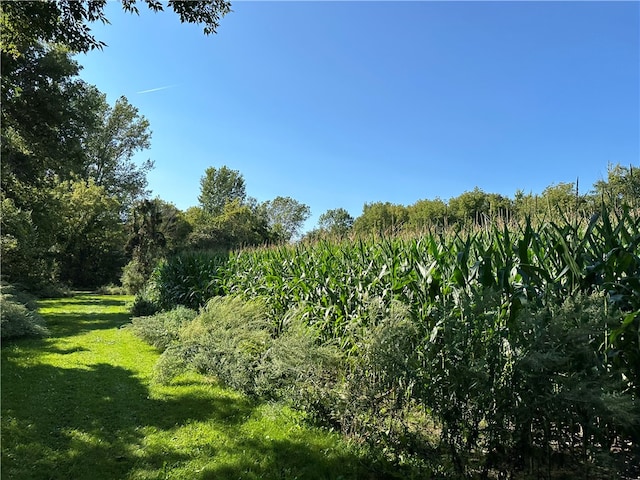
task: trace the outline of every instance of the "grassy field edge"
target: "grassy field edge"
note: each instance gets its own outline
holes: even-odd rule
[[[195,373],[184,374],[166,386],[153,382],[153,369],[159,353],[125,328],[129,321],[127,309],[132,297],[83,294],[69,298],[44,300],[39,303],[39,311],[46,320],[51,334],[48,338],[5,341],[2,347],[2,477],[15,479],[122,478],[141,479],[286,478],[365,478],[371,476],[365,460],[337,434],[306,426],[298,413],[278,405],[256,403],[246,397],[218,385],[214,380]]]

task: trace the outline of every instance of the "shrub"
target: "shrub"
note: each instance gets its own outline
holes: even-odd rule
[[[396,301],[392,302],[390,309],[384,308],[382,299],[374,299],[368,307],[367,326],[357,323],[350,326],[350,334],[353,339],[358,353],[349,359],[342,387],[343,402],[340,406],[340,421],[343,431],[365,438],[373,445],[383,446],[389,456],[399,449],[408,447],[409,417],[412,413],[412,398],[414,398],[414,387],[419,375],[419,347],[421,330],[412,319],[408,307]]]
[[[133,304],[131,308],[131,316],[136,317],[151,316],[161,311],[162,309],[158,297],[157,291],[155,290],[153,282],[149,282],[145,286],[136,296]]]
[[[132,319],[131,329],[134,333],[153,346],[163,351],[167,349],[171,344],[178,340],[181,328],[196,317],[197,312],[182,306],[180,306],[170,311],[158,313],[151,316],[136,317]]]
[[[327,393],[333,391],[336,382],[340,377],[339,373],[344,356],[335,343],[331,344],[321,344],[319,331],[307,325],[301,309],[289,311],[281,325],[280,334],[272,340],[269,347],[260,358],[256,366],[256,392],[259,396],[275,399],[286,399],[299,408],[317,401]]]
[[[95,292],[101,295],[126,295],[129,293],[123,286],[119,286],[112,283],[105,285],[98,288]]]
[[[214,297],[192,322],[184,323],[179,335],[179,341],[165,350],[156,367],[158,380],[167,381],[184,369],[190,367],[217,377],[222,382],[245,393],[271,399],[286,399],[299,406],[329,390],[336,380],[340,354],[336,346],[320,345],[318,332],[305,324],[298,312],[293,312],[280,324],[285,326],[277,337],[273,321],[267,316],[264,302],[258,299],[247,301],[237,297]],[[151,318],[164,318],[162,314]]]
[[[3,284],[0,288],[0,301],[1,305],[0,320],[0,335],[3,340],[13,338],[29,336],[45,336],[49,333],[45,326],[45,321],[35,310],[35,298],[19,290],[13,286]]]
[[[33,311],[37,310],[37,299],[34,295],[23,290],[22,288],[15,284],[10,284],[3,281],[0,285],[0,292],[3,296],[4,301],[6,295],[6,300],[23,304],[28,309]]]
[[[139,261],[134,259],[129,262],[123,269],[123,272],[121,278],[121,283],[128,294],[136,295],[142,291],[147,280],[144,270],[144,266]]]
[[[236,297],[213,297],[197,317],[180,331],[180,347],[166,350],[159,365],[158,377],[165,380],[171,377],[171,372],[165,366],[179,364],[174,357],[181,357],[185,363],[204,373],[214,375],[225,384],[244,392],[252,394],[256,392],[256,368],[260,358],[270,345],[272,329],[271,324],[265,313],[264,303],[259,300],[245,301]]]
[[[608,342],[610,333],[620,322],[621,313],[609,305],[609,299],[603,294],[579,294],[568,298],[559,305],[549,305],[541,309],[523,312],[520,318],[520,331],[514,337],[514,345],[520,352],[513,367],[513,385],[518,402],[510,403],[508,419],[514,424],[513,443],[524,462],[534,463],[530,456],[538,452],[536,462],[548,468],[552,460],[547,453],[555,445],[556,454],[564,457],[566,463],[573,463],[587,478],[590,469],[614,465],[622,469],[623,460],[610,454],[624,444],[633,444],[640,434],[640,405],[629,387],[630,383],[624,372],[612,367],[611,359],[621,352]]]

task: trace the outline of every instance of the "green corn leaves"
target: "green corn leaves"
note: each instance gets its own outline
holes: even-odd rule
[[[539,449],[538,458],[554,446],[581,443],[582,451],[608,451],[607,441],[640,435],[640,413],[636,412],[640,386],[640,216],[636,210],[603,211],[583,222],[535,222],[529,218],[519,225],[431,233],[416,237],[395,237],[297,245],[239,251],[223,256],[196,254],[170,259],[153,274],[159,291],[176,304],[202,306],[210,296],[227,295],[263,299],[275,339],[283,333],[292,311],[318,334],[318,343],[339,346],[345,357],[344,382],[354,378],[373,383],[361,392],[390,392],[385,401],[394,400],[396,418],[415,418],[417,409],[439,423],[441,441],[457,474],[469,473],[471,452],[487,452],[485,468],[513,468],[513,461],[533,461],[533,450]],[[369,371],[355,370],[366,359]],[[579,439],[575,429],[585,432]]]

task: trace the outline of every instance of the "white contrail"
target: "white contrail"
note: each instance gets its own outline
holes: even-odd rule
[[[169,86],[164,86],[156,88],[141,91],[135,92],[138,94],[144,94],[158,91],[163,90],[174,87],[176,85],[167,85]]]

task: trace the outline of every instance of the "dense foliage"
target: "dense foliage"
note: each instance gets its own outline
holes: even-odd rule
[[[0,17],[2,28],[0,37],[3,51],[15,56],[20,55],[22,46],[39,41],[64,44],[75,51],[86,51],[96,48],[101,48],[106,45],[91,34],[90,24],[94,22],[109,22],[103,11],[107,0],[47,0],[39,1],[3,2],[0,6]],[[182,22],[204,23],[204,34],[216,33],[221,17],[230,12],[230,2],[223,0],[209,0],[194,2],[175,1],[170,0],[167,4],[179,17]],[[155,0],[141,0],[139,4],[143,4],[153,11],[158,12],[164,9],[162,2]],[[136,0],[121,0],[124,11],[139,13]]]
[[[2,124],[0,198],[2,202],[2,223],[0,245],[3,262],[3,279],[19,283],[37,293],[56,284],[64,284],[77,288],[94,288],[120,280],[130,293],[138,293],[154,267],[164,256],[184,247],[225,249],[287,241],[299,231],[310,208],[290,198],[280,197],[261,204],[246,196],[242,174],[225,166],[207,169],[202,180],[201,206],[182,212],[172,205],[159,199],[149,200],[146,175],[154,164],[150,160],[140,163],[132,161],[136,153],[149,147],[151,136],[149,121],[122,96],[111,106],[102,93],[79,78],[80,67],[67,46],[34,42],[21,45],[16,55],[2,49]]]
[[[450,231],[411,237],[320,243],[244,251],[231,254],[225,259],[205,255],[170,259],[155,271],[151,285],[165,300],[173,298],[173,305],[195,300],[202,306],[208,295],[227,295],[240,311],[236,298],[260,302],[260,312],[249,319],[229,312],[223,321],[215,313],[232,307],[211,301],[193,326],[183,329],[166,357],[167,371],[185,363],[215,374],[250,393],[257,393],[259,373],[276,367],[267,363],[278,342],[289,335],[293,318],[301,319],[311,343],[291,342],[288,353],[302,362],[290,370],[304,372],[304,352],[312,345],[323,350],[322,368],[306,382],[288,381],[289,388],[259,390],[287,398],[347,433],[366,438],[399,462],[418,459],[428,471],[456,475],[491,475],[520,471],[548,478],[554,469],[565,468],[583,477],[633,471],[632,459],[638,454],[637,438],[640,433],[640,347],[637,340],[640,327],[640,219],[637,211],[613,210],[596,215],[588,221],[545,222]],[[180,284],[196,286],[190,296],[186,289],[173,297],[170,292]],[[241,330],[257,321],[261,327],[247,330]]]
[[[134,154],[150,146],[150,124],[124,96],[109,105],[105,95],[79,77],[80,67],[72,55],[105,45],[91,34],[91,22],[107,22],[104,0],[0,2],[1,105],[1,168],[2,234],[0,240],[3,279],[19,283],[31,291],[40,293],[64,284],[78,288],[94,288],[117,281],[128,261],[134,262],[128,268],[129,279],[140,278],[144,282],[156,261],[172,248],[171,241],[163,245],[154,238],[152,252],[146,240],[128,250],[123,247],[140,239],[141,227],[134,222],[148,195],[146,175],[153,165],[151,161],[137,163],[133,161]],[[224,0],[197,2],[169,2],[166,6],[174,11],[183,22],[203,23],[205,33],[214,33],[222,17],[230,11],[230,3]],[[142,3],[157,13],[165,8],[160,2],[149,0],[122,0],[122,8],[136,14]],[[161,208],[163,217],[155,223],[169,225],[175,217],[170,208]],[[189,233],[182,228],[183,239]]]
[[[163,381],[186,368],[199,369],[248,394],[289,401],[345,433],[365,440],[398,464],[411,464],[423,475],[506,477],[516,472],[548,479],[559,469],[575,477],[639,476],[640,396],[640,178],[633,166],[610,165],[607,178],[596,183],[591,192],[581,193],[578,182],[550,185],[539,196],[518,191],[512,199],[476,188],[449,199],[424,199],[407,206],[383,202],[366,203],[359,218],[338,207],[321,215],[318,228],[293,245],[311,209],[288,196],[260,203],[247,195],[242,173],[224,166],[207,168],[201,182],[200,204],[184,212],[159,199],[149,200],[146,176],[153,162],[135,163],[132,156],[150,145],[150,123],[123,96],[111,106],[105,95],[79,78],[80,67],[71,54],[103,45],[90,34],[89,23],[104,20],[104,0],[62,1],[0,3],[2,88],[1,179],[2,220],[0,241],[3,278],[41,293],[60,283],[91,289],[121,279],[126,290],[135,294],[133,330],[164,352],[157,369]],[[14,288],[2,285],[2,339],[48,333],[31,300]],[[214,32],[230,3],[215,0],[203,2],[167,2],[183,21],[205,23],[205,33]],[[143,0],[153,11],[164,8],[158,1]],[[124,9],[136,12],[136,1],[123,0]]]
[[[136,165],[131,159],[136,150],[147,148],[150,134],[148,122],[123,97],[112,107],[106,102],[106,96],[77,77],[80,69],[65,46],[36,44],[25,46],[16,58],[2,52],[2,156],[1,194],[3,211],[1,243],[4,275],[7,280],[20,283],[32,290],[41,290],[51,283],[62,282],[81,287],[95,287],[117,279],[126,260],[122,246],[125,242],[124,215],[135,200],[146,195],[146,173],[152,164]]]
[[[0,286],[0,338],[3,340],[21,337],[35,336],[36,337],[48,335],[48,331],[45,325],[45,321],[37,312],[37,306],[34,297],[22,291],[14,285],[2,283]]]

